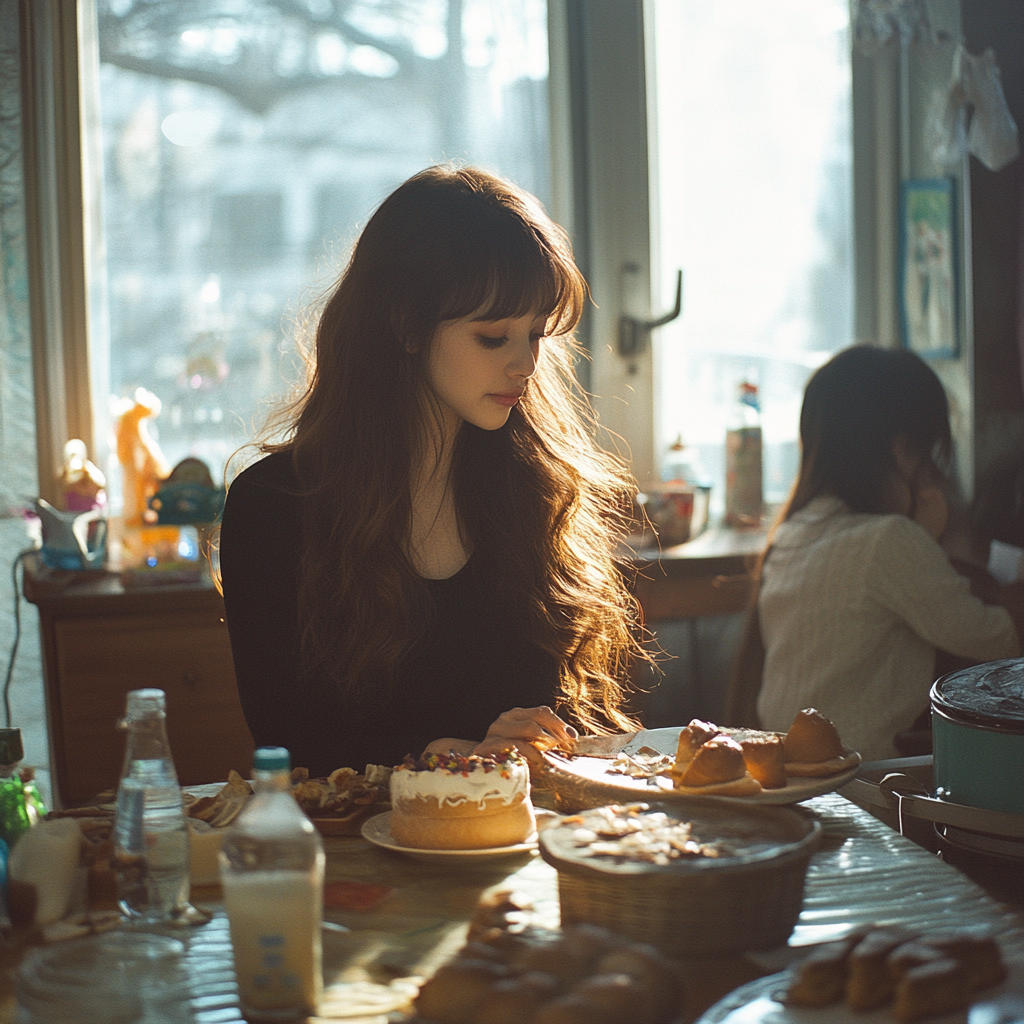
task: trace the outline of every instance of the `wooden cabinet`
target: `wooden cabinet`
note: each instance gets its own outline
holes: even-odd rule
[[[122,767],[125,743],[117,724],[124,713],[128,690],[154,686],[166,691],[169,738],[181,784],[192,785],[223,780],[232,768],[248,776],[254,748],[238,701],[221,597],[213,587],[198,585],[125,590],[111,574],[53,574],[33,564],[26,569],[25,594],[39,608],[43,648],[47,718],[55,799],[62,807],[89,803],[98,793],[116,786]]]

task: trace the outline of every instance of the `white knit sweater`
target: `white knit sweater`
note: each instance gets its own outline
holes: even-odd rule
[[[831,718],[846,746],[860,751],[866,760],[898,756],[893,740],[896,733],[910,726],[927,705],[936,648],[980,662],[1018,656],[1021,649],[1014,623],[1005,608],[985,605],[970,593],[970,583],[953,569],[941,547],[921,526],[904,516],[853,513],[837,498],[819,497],[779,527],[765,565],[758,608],[766,655],[758,712],[765,729],[785,731],[799,710],[813,706]]]

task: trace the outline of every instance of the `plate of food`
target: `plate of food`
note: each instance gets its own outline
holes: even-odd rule
[[[390,767],[368,764],[363,774],[349,768],[341,768],[322,778],[311,777],[306,767],[292,769],[293,794],[299,805],[323,835],[358,835],[360,826],[370,815],[379,813],[388,807]],[[186,816],[218,828],[229,825],[245,806],[253,792],[251,784],[235,771],[231,771],[226,784],[191,787],[184,793]]]
[[[362,823],[361,834],[366,840],[379,847],[414,857],[426,859],[486,859],[524,853],[537,849],[537,835],[535,831],[522,842],[505,846],[470,849],[425,849],[409,847],[398,843],[391,831],[392,811],[376,815]]]
[[[816,946],[808,956],[784,972],[758,979],[738,988],[706,1011],[695,1024],[893,1024],[920,1020],[932,1024],[965,1024],[1014,1019],[1000,1014],[999,1008],[1012,1001],[1019,1011],[1024,1005],[1024,965],[1006,966],[995,938],[969,930],[919,934],[889,927],[867,926],[836,942]]]
[[[521,754],[514,750],[495,757],[432,752],[417,758],[408,755],[394,770],[390,779],[391,810],[365,821],[361,832],[366,839],[390,850],[425,857],[495,857],[536,849],[537,820],[531,799],[529,766]]]
[[[604,803],[654,799],[663,800],[706,796],[767,804],[793,804],[837,789],[856,776],[862,759],[857,752],[844,746],[832,722],[814,708],[799,712],[787,733],[723,727],[695,719],[685,727],[648,730],[615,736],[582,738],[571,754],[554,750],[544,754],[545,768],[536,781],[537,787],[554,791],[561,811],[576,811]]]

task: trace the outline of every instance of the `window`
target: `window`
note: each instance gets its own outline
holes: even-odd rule
[[[724,495],[724,443],[727,416],[741,380],[759,385],[764,439],[764,486],[767,501],[782,501],[798,470],[797,430],[803,387],[810,372],[832,352],[853,342],[853,321],[851,68],[847,0],[787,0],[785,4],[707,3],[702,0],[660,0],[649,6],[654,53],[649,93],[653,101],[653,236],[658,293],[671,297],[677,268],[684,270],[684,314],[655,335],[656,453],[663,454],[678,435],[698,452],[713,481],[713,503]]]
[[[144,384],[162,398],[158,441],[171,462],[198,453],[218,473],[225,457],[249,436],[292,367],[292,320],[334,276],[347,246],[377,202],[410,172],[449,156],[490,165],[538,194],[570,232],[595,297],[582,329],[594,361],[582,367],[609,442],[627,455],[641,482],[657,476],[664,451],[680,432],[713,469],[721,459],[722,412],[739,377],[754,373],[763,390],[769,498],[783,493],[795,463],[795,411],[804,378],[831,350],[852,341],[852,231],[857,232],[856,336],[896,344],[892,244],[897,172],[895,46],[869,61],[855,55],[852,93],[843,0],[707,3],[685,0],[343,0],[286,4],[262,0],[217,3],[123,0],[42,1],[25,6],[30,76],[30,209],[38,210],[37,335],[40,487],[44,494],[68,435],[106,440],[108,398]],[[616,345],[627,277],[637,306],[657,314],[670,304],[678,268],[685,273],[683,315],[633,361],[618,356]],[[781,260],[779,231],[767,218],[785,208],[800,221]],[[851,151],[856,152],[857,217],[850,228]],[[783,171],[802,184],[794,195],[771,187]],[[728,221],[747,205],[759,216],[742,218],[742,237]],[[88,249],[92,263],[87,293],[78,254]],[[701,219],[704,211],[725,211],[717,222]],[[773,90],[749,83],[767,73]],[[763,110],[750,130],[750,103]]]
[[[217,479],[231,453],[248,439],[294,369],[293,325],[303,309],[339,273],[348,247],[377,203],[411,173],[448,158],[481,164],[550,199],[546,0],[350,0],[344,3],[208,2],[97,0],[83,9],[94,12],[98,67],[96,119],[85,127],[101,150],[101,230],[94,253],[90,342],[98,395],[131,396],[140,385],[155,393],[163,405],[153,431],[171,466],[189,454],[204,459]]]

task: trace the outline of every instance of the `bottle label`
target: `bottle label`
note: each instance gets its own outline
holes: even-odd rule
[[[729,525],[759,525],[763,514],[762,444],[761,427],[744,427],[728,430],[726,436],[726,484],[725,519]]]
[[[226,872],[222,875],[226,911],[228,916],[240,999],[244,1008],[254,1011],[274,1011],[293,1010],[297,1013],[315,1013],[320,1001],[322,987],[321,945],[322,885],[313,872],[282,871]]]

